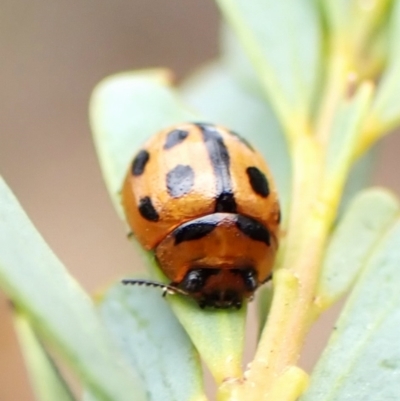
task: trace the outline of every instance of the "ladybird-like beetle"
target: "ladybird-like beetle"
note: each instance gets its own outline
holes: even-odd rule
[[[128,223],[134,235],[146,250],[153,250],[160,267],[171,282],[167,285],[141,280],[124,280],[125,284],[145,283],[158,286],[191,296],[203,307],[228,308],[233,307],[240,308],[244,299],[252,296],[257,287],[269,278],[277,250],[280,218],[280,210],[276,189],[269,170],[261,155],[246,141],[237,134],[217,125],[202,123],[184,123],[168,128],[151,137],[134,158],[126,177],[122,192],[122,202]]]

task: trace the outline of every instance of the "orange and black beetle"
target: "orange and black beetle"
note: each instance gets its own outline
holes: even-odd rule
[[[156,258],[162,270],[171,282],[167,287],[195,298],[201,307],[209,306],[218,308],[241,307],[244,298],[251,297],[257,287],[269,278],[277,249],[280,218],[280,210],[275,186],[268,168],[261,155],[237,134],[220,126],[202,123],[183,123],[164,130],[149,139],[135,157],[126,177],[122,192],[122,202],[128,222],[136,239],[148,250],[154,250]],[[125,283],[144,283],[139,280],[124,280]]]

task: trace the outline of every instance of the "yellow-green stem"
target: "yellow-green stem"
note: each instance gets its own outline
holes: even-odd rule
[[[267,324],[262,334],[255,357],[246,374],[244,383],[227,383],[222,399],[237,400],[272,400],[273,394],[280,393],[280,401],[293,400],[293,394],[299,394],[300,390],[305,388],[305,374],[299,374],[298,367],[295,375],[288,375],[288,372],[295,368],[306,334],[315,315],[313,306],[315,290],[318,278],[318,272],[325,245],[340,198],[341,188],[330,192],[331,196],[327,199],[325,188],[330,186],[324,180],[324,152],[316,139],[309,136],[303,136],[293,143],[293,153],[294,181],[292,208],[288,228],[288,235],[285,240],[283,262],[274,275],[274,296]],[[291,381],[282,386],[283,377],[291,377]],[[287,395],[281,390],[287,387]],[[298,382],[292,380],[297,377]],[[338,180],[339,186],[342,181]]]
[[[342,45],[336,44],[332,44],[331,56],[329,61],[325,88],[323,92],[322,98],[315,129],[317,139],[323,144],[327,143],[331,130],[333,119],[337,105],[351,85],[355,84],[358,78],[355,71],[351,72],[351,62],[349,58],[351,51]]]

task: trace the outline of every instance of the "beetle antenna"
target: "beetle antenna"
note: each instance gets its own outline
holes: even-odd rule
[[[154,287],[163,289],[163,297],[167,294],[175,294],[177,293],[182,295],[189,296],[189,293],[175,286],[162,283],[148,280],[140,279],[123,279],[121,284],[128,285],[137,285],[141,286],[142,285]]]

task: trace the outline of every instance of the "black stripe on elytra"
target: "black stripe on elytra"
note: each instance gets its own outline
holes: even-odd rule
[[[150,157],[149,153],[145,150],[141,150],[136,156],[132,162],[131,171],[134,176],[139,176],[144,173],[145,166],[146,166],[148,162]]]
[[[256,241],[264,242],[266,245],[270,246],[270,234],[268,230],[260,223],[252,218],[241,215],[237,215],[236,226],[241,232],[252,239]]]
[[[196,124],[201,130],[204,142],[212,165],[216,180],[216,199],[215,212],[235,213],[237,209],[232,187],[230,172],[230,159],[228,151],[221,135],[214,126],[210,124],[196,123]]]
[[[194,172],[192,168],[188,165],[183,165],[179,164],[168,172],[166,176],[166,184],[169,195],[175,198],[178,198],[190,192],[194,184]]]
[[[175,230],[173,234],[175,238],[175,246],[185,241],[197,240],[204,237],[214,230],[217,227],[218,221],[214,219],[209,219],[207,215],[205,218],[194,220],[196,221],[190,221],[182,225]]]
[[[277,223],[280,224],[281,222],[281,211],[279,208],[277,218]]]
[[[138,208],[140,213],[145,220],[153,221],[155,222],[159,220],[159,216],[152,202],[150,197],[147,196],[140,199]]]
[[[189,132],[185,130],[176,129],[168,133],[166,140],[164,144],[164,149],[169,149],[180,143],[186,139],[186,138],[189,134]]]
[[[242,143],[246,146],[249,150],[254,151],[254,149],[248,141],[239,134],[237,132],[233,131],[228,131],[228,132]]]
[[[256,193],[262,197],[268,197],[269,193],[270,193],[268,180],[267,179],[262,171],[261,171],[256,167],[249,167],[245,170],[248,176],[250,184],[254,192]]]

